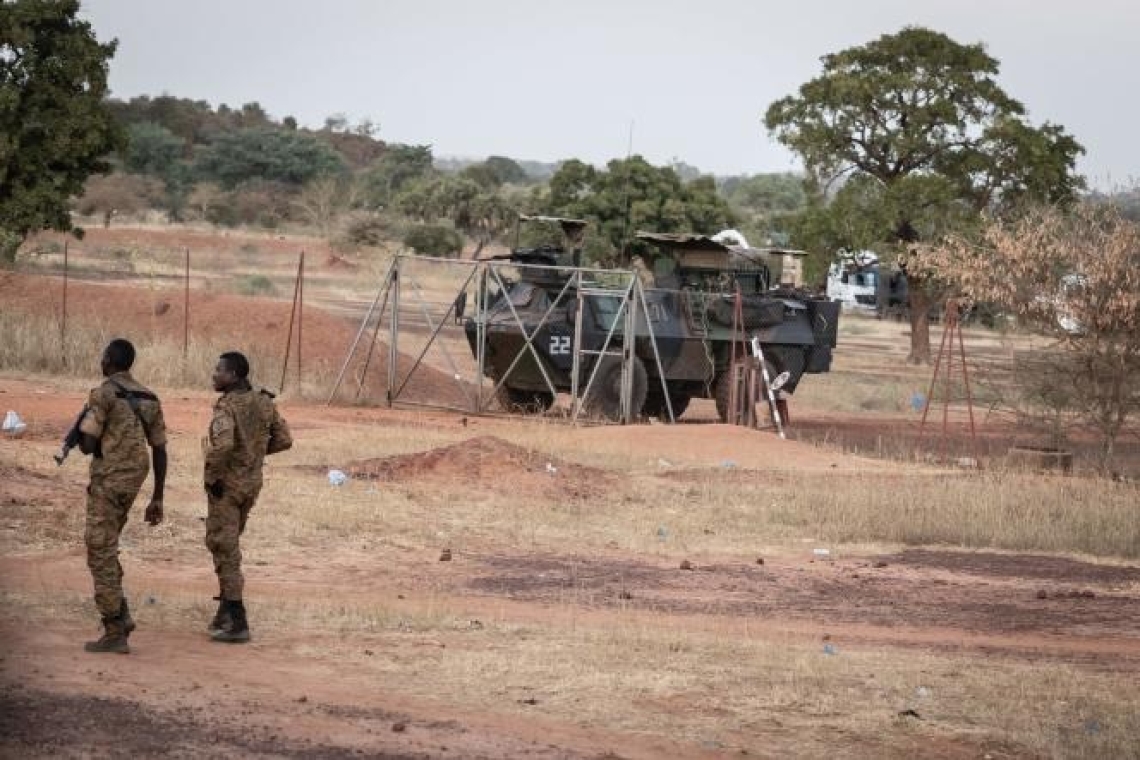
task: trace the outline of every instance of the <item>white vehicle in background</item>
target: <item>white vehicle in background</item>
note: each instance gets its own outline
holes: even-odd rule
[[[839,301],[845,310],[858,310],[872,312],[876,311],[880,271],[878,255],[871,251],[857,251],[855,252],[842,252],[830,266],[827,279],[827,295],[830,300]]]

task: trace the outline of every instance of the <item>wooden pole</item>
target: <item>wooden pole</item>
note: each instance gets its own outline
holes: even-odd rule
[[[184,340],[183,351],[184,361],[188,356],[188,344],[190,313],[190,251],[188,247],[185,250],[185,267],[184,290]]]
[[[63,252],[63,278],[60,333],[61,337],[61,358],[64,365],[66,365],[67,357],[66,341],[67,327],[67,301],[69,269],[69,248],[68,241],[65,240]]]
[[[297,310],[297,380],[298,394],[302,394],[302,338],[303,316],[304,290],[304,273],[305,253],[302,249],[299,262],[297,291],[298,289]]]
[[[301,270],[303,263],[303,256],[299,261],[297,278],[295,280],[295,285],[288,328],[284,359],[282,367],[280,384],[279,385],[279,392],[283,392],[285,388],[286,375],[292,340],[293,327],[299,293]]]

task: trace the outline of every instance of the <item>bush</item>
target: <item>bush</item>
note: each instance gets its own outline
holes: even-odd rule
[[[453,228],[442,225],[432,225],[420,225],[411,229],[405,236],[403,241],[405,245],[421,255],[449,257],[456,257],[462,248],[463,242],[462,236]]]
[[[270,279],[263,275],[250,275],[239,280],[238,287],[238,291],[243,295],[251,296],[264,295],[271,295],[276,292],[276,288]]]
[[[346,225],[343,236],[345,242],[350,244],[376,247],[380,246],[388,239],[389,231],[389,224],[381,217],[374,214],[353,216]]]

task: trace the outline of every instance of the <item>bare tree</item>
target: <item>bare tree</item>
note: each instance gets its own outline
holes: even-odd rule
[[[935,249],[927,264],[931,272],[960,292],[980,301],[995,304],[1035,331],[1051,337],[1067,363],[1067,380],[1075,391],[1070,398],[1076,414],[1099,434],[1101,468],[1109,468],[1118,439],[1130,416],[1140,410],[1140,226],[1124,218],[1116,206],[1084,204],[1067,211],[1052,207],[1037,208],[1012,221],[993,221],[986,226],[979,241],[952,239]]]
[[[311,181],[304,187],[295,204],[325,239],[331,237],[335,224],[341,215],[355,204],[357,193],[357,185],[348,178],[331,175],[324,175]]]

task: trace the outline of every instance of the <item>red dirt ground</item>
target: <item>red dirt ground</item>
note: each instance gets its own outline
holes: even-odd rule
[[[1002,661],[1061,663],[1140,675],[1140,568],[1037,555],[919,550],[885,554],[765,557],[693,557],[690,571],[652,556],[615,551],[600,555],[540,554],[485,547],[457,547],[451,563],[382,542],[372,549],[315,554],[302,549],[258,565],[251,582],[266,604],[311,593],[330,605],[366,600],[409,615],[447,604],[473,620],[599,623],[771,635],[782,640],[832,643],[837,647],[949,652]],[[164,596],[209,597],[216,587],[196,539],[170,556],[124,552],[125,572],[157,599],[139,610],[132,656],[108,662],[79,652],[76,644],[91,634],[70,611],[28,627],[17,605],[6,603],[0,628],[0,755],[13,757],[176,756],[559,758],[740,757],[741,751],[572,725],[542,712],[521,720],[489,696],[482,706],[393,696],[367,665],[377,656],[418,659],[427,647],[463,646],[461,631],[427,642],[413,635],[342,638],[283,625],[259,627],[253,644],[239,649],[204,645],[202,635],[163,623]],[[20,443],[0,440],[0,538],[13,550],[0,557],[0,595],[90,594],[73,509],[83,499],[83,468],[15,463],[16,446],[31,445],[45,462],[82,400],[83,392],[0,378],[0,411],[17,408],[30,425]],[[497,436],[527,421],[446,413],[340,407],[285,398],[288,418],[297,432],[362,424],[469,432],[469,439],[453,446],[339,465],[355,476],[394,484],[448,485],[464,478],[493,493],[522,488],[549,502],[573,492],[587,498],[612,482],[612,475],[510,444]],[[655,476],[667,482],[695,477],[687,468],[725,466],[788,478],[863,470],[868,460],[740,429],[698,424],[568,428],[558,432],[574,448],[602,441],[672,465]],[[1025,756],[1026,750],[972,737],[899,732],[879,738],[823,729],[810,741],[776,725],[755,740],[754,756],[832,755],[836,746],[853,756],[962,758]],[[282,339],[290,303],[194,291],[194,332],[254,343]],[[77,321],[98,313],[113,326],[139,326],[179,340],[182,329],[180,301],[156,318],[153,293],[121,285],[71,282],[69,311]],[[797,414],[796,436],[851,443],[913,436],[913,420]],[[0,301],[5,309],[52,315],[60,283],[57,279],[0,272]],[[305,356],[339,364],[357,325],[314,310],[305,312]],[[196,436],[206,426],[211,394],[185,391],[163,395],[167,422],[174,434]],[[425,381],[429,393],[456,400],[452,379],[438,372]],[[73,539],[70,551],[37,551],[30,530],[58,542]],[[691,704],[655,703],[664,727]],[[196,536],[201,526],[189,516],[179,530]]]

